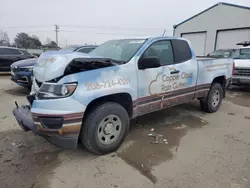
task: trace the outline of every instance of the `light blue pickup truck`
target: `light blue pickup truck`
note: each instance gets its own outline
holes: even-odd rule
[[[88,54],[73,53],[67,54],[45,53],[40,56],[34,70],[34,77],[31,95],[27,97],[31,105],[25,106],[17,106],[13,112],[20,126],[26,131],[31,130],[57,145],[67,148],[76,148],[79,142],[90,151],[97,154],[105,154],[116,150],[123,141],[129,129],[130,120],[139,116],[176,105],[188,102],[194,99],[200,99],[201,109],[211,113],[218,110],[225,95],[225,87],[231,80],[234,64],[233,59],[214,59],[208,58],[197,60],[193,51],[188,41],[180,38],[166,37],[112,40],[103,44]]]

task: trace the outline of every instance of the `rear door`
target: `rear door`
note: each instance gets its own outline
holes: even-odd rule
[[[174,90],[179,90],[175,92],[176,100],[176,104],[180,104],[192,100],[195,94],[197,75],[198,67],[196,59],[194,55],[191,51],[190,48],[189,44],[184,40],[173,39],[172,41],[171,39],[174,55],[174,67],[177,71],[179,76],[179,85],[175,86],[174,85]]]
[[[6,48],[1,48],[0,51],[0,57],[1,69],[3,69],[5,71],[9,71],[10,69],[11,64],[16,61],[21,59],[22,53],[16,49]]]
[[[194,95],[197,73],[197,67],[196,60],[192,59],[192,55],[189,46],[187,42],[183,40],[162,40],[153,43],[143,54],[140,58],[147,56],[157,56],[159,59],[162,66],[158,68],[155,68],[143,70],[138,70],[138,86],[139,84],[138,99],[136,104],[137,106],[137,115],[141,115],[164,108],[189,101],[193,99]]]

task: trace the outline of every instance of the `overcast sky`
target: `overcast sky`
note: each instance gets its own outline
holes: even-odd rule
[[[17,32],[26,32],[29,34],[38,36],[43,43],[45,42],[47,37],[55,41],[54,24],[58,24],[60,28],[59,37],[59,46],[65,46],[65,44],[101,43],[107,40],[115,38],[120,38],[136,36],[142,36],[161,35],[166,28],[166,35],[172,35],[173,25],[182,21],[219,2],[215,0],[131,0],[0,0],[0,30],[8,31],[9,37],[13,40]],[[224,2],[248,6],[250,7],[250,0],[225,0]]]

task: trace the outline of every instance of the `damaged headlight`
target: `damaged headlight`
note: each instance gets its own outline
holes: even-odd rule
[[[72,95],[75,90],[77,86],[77,83],[71,83],[61,84],[47,83],[43,83],[38,92],[37,97],[39,99],[52,99],[68,97],[68,96]]]

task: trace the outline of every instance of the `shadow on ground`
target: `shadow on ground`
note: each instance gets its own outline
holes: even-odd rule
[[[15,96],[25,96],[29,95],[30,91],[28,88],[20,87],[22,86],[18,86],[10,89],[4,90],[5,93]]]
[[[227,94],[226,99],[227,100],[237,105],[243,106],[246,107],[250,107],[250,99],[249,101],[250,95],[250,86],[234,86],[229,90],[227,90]]]
[[[31,133],[26,133],[21,130],[13,130],[9,131],[5,131],[0,133],[0,166],[1,164],[0,173],[0,177],[1,187],[5,188],[10,187],[49,187],[47,179],[45,175],[51,171],[59,162],[57,159],[58,155],[62,150],[57,148],[53,146],[43,139],[39,137],[35,136]],[[43,184],[41,185],[37,184],[38,179]]]
[[[83,148],[73,150],[69,150],[63,149],[53,145],[48,142],[43,138],[36,135],[31,132],[25,132],[20,129],[0,132],[0,176],[1,188],[17,188],[21,187],[34,188],[47,188],[51,186],[49,180],[54,177],[59,179],[60,181],[65,182],[54,175],[54,169],[62,163],[59,156],[62,152],[64,156],[68,160],[87,159],[91,159],[99,157],[88,152]]]
[[[145,176],[155,184],[157,180],[152,171],[154,166],[158,165],[167,160],[171,159],[178,150],[181,138],[190,130],[200,128],[209,123],[199,118],[186,113],[181,113],[175,108],[169,108],[169,109],[154,113],[141,117],[134,123],[136,125],[131,126],[131,130],[126,141],[131,144],[126,146],[126,142],[124,145],[118,152],[118,156],[122,158],[126,162],[130,165],[139,170],[141,174]]]

